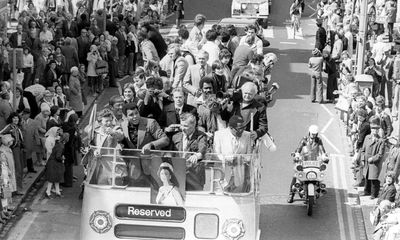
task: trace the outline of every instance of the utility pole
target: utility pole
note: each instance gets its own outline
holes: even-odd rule
[[[360,22],[357,47],[357,70],[356,74],[359,75],[359,74],[363,74],[365,62],[364,59],[366,43],[367,38],[368,20],[367,14],[368,10],[368,0],[361,0],[360,3]]]
[[[13,74],[13,82],[12,86],[13,98],[12,100],[13,106],[14,109],[17,104],[16,102],[16,98],[15,91],[16,93],[17,76],[17,59],[16,48],[13,48],[12,52],[13,60],[12,64]],[[22,98],[22,94],[21,92],[21,96]]]

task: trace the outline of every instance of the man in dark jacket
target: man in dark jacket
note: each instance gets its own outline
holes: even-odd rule
[[[318,28],[316,33],[316,37],[315,48],[319,49],[322,52],[326,44],[327,36],[326,30],[322,27],[322,20],[318,19],[316,24]]]
[[[71,14],[67,14],[65,20],[63,20],[63,24],[62,29],[63,35],[67,37],[71,37],[76,38],[78,35],[79,34],[78,25],[76,21],[72,19],[72,15]]]
[[[371,132],[369,123],[367,117],[368,119],[368,114],[366,110],[362,109],[360,109],[357,113],[359,126],[357,130],[358,135],[356,144],[356,148],[358,151],[362,147],[366,136],[370,134]]]
[[[12,48],[21,48],[25,46],[31,47],[29,48],[32,49],[31,46],[30,39],[27,33],[25,32],[23,32],[23,27],[20,23],[17,27],[17,32],[11,34],[9,41]]]
[[[364,163],[363,176],[364,174],[365,180],[364,192],[360,196],[371,195],[371,199],[374,199],[378,197],[380,186],[379,175],[381,170],[382,164],[382,159],[384,154],[385,146],[385,140],[379,136],[380,122],[379,117],[375,116],[370,119],[371,134],[366,137],[363,145],[360,151],[360,158]]]
[[[87,55],[90,50],[90,43],[88,35],[87,29],[82,29],[81,31],[81,35],[77,38],[78,48],[78,58],[80,63],[85,65],[86,67],[88,63],[87,60]]]

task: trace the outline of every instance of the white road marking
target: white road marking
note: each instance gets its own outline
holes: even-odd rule
[[[324,104],[320,104],[321,107],[324,108],[324,109],[332,118],[334,115]]]
[[[321,133],[325,133],[325,132],[330,125],[334,120],[334,118],[331,118],[323,128],[321,131]]]
[[[287,33],[287,37],[289,40],[294,39],[298,40],[302,40],[304,39],[303,36],[302,28],[299,28],[295,35],[294,36],[294,31],[292,27],[287,25],[286,27]]]
[[[335,195],[337,208],[336,207],[337,212],[339,228],[340,235],[340,239],[342,240],[346,240],[346,238],[344,226],[344,219],[342,211],[342,203],[340,197],[339,186],[340,188],[338,180],[339,176],[336,160],[336,158],[333,158],[331,162],[332,162],[333,182],[334,187],[335,191]]]
[[[274,35],[273,26],[268,26],[268,28],[267,29],[263,29],[263,34],[264,38],[274,38]]]
[[[294,42],[280,42],[280,44],[286,44],[295,45],[298,43]]]
[[[328,144],[339,154],[341,153],[339,149],[328,139],[325,135],[321,133],[321,135]]]

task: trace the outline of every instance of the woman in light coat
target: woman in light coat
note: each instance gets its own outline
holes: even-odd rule
[[[101,58],[96,45],[92,45],[90,48],[90,51],[87,56],[88,66],[87,73],[88,81],[88,85],[94,95],[98,95],[97,94],[98,89],[96,89],[97,85],[97,81],[99,81],[99,78],[97,74],[96,73],[96,64],[97,60],[101,59]]]
[[[81,87],[79,77],[79,69],[76,67],[72,67],[71,70],[71,75],[69,80],[70,98],[69,105],[71,109],[75,111],[78,116],[80,117],[82,116],[83,106]]]

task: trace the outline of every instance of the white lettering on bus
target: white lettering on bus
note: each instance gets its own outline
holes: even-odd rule
[[[151,209],[153,210],[147,209],[136,209],[132,206],[130,206],[129,205],[127,214],[130,215],[139,216],[143,216],[154,217],[152,216],[161,217],[171,217],[171,209],[165,210],[157,210]]]

